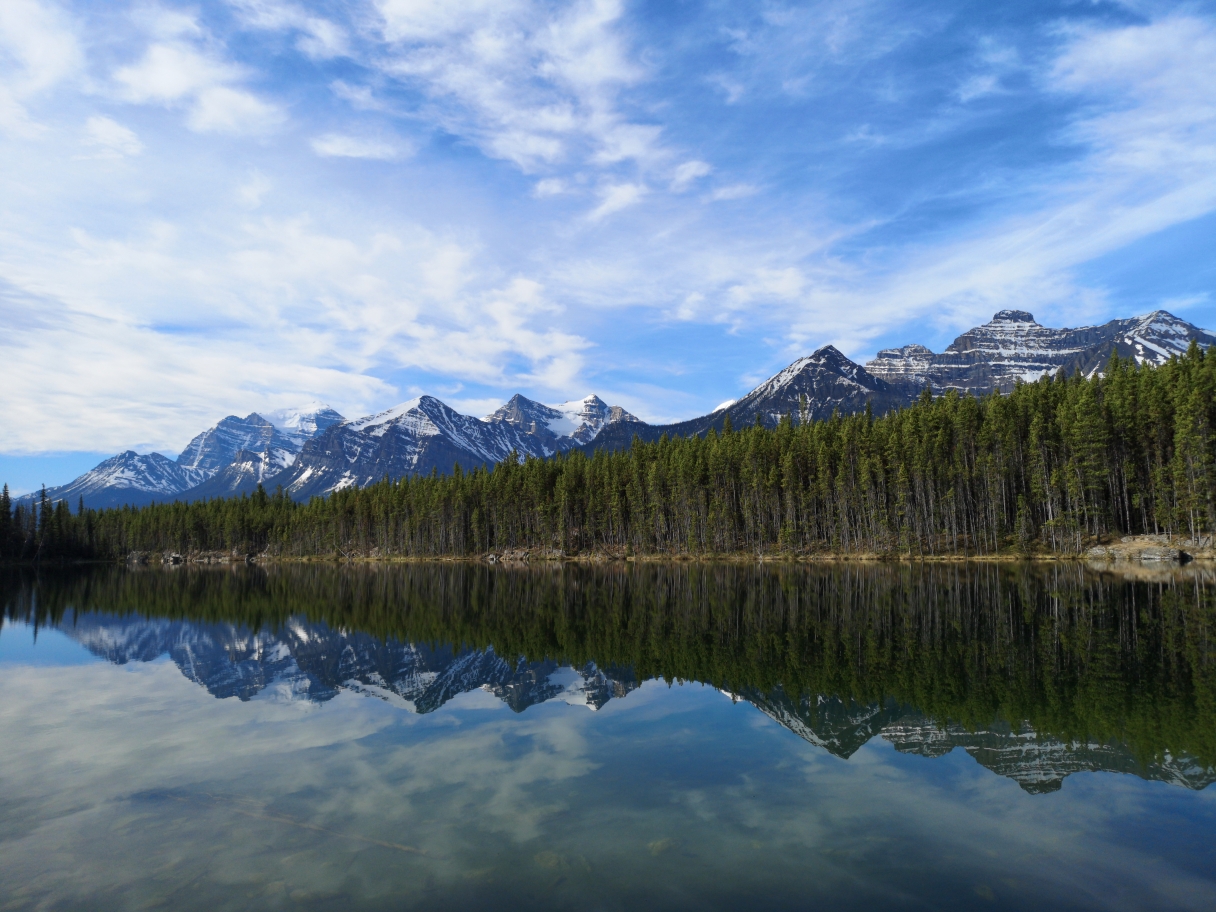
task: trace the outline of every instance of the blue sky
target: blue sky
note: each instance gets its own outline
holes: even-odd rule
[[[484,414],[516,392],[551,403],[593,392],[652,421],[702,414],[825,342],[862,361],[884,346],[919,341],[937,350],[1002,307],[1028,308],[1046,325],[1081,325],[1164,307],[1200,325],[1216,325],[1216,7],[1209,3],[691,2],[660,3],[397,0],[303,3],[251,0],[189,4],[5,0],[0,9],[0,375],[7,415],[0,431],[0,472],[18,488],[65,481],[103,455],[127,448],[173,452],[221,417],[321,400],[355,416],[428,392],[469,414]]]

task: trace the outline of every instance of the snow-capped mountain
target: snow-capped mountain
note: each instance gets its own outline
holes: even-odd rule
[[[267,412],[264,416],[280,433],[293,441],[296,445],[297,451],[308,441],[331,426],[344,420],[344,416],[324,403],[315,401],[304,406]]]
[[[158,453],[141,456],[129,451],[108,459],[66,485],[47,489],[52,502],[66,499],[73,510],[82,496],[87,507],[98,509],[127,505],[142,506],[156,501],[195,500],[253,492],[257,486],[292,465],[304,442],[343,419],[338,413],[324,404],[314,403],[304,407],[272,413],[272,420],[253,412],[244,418],[229,416],[193,438],[175,462]],[[27,495],[18,502],[32,502],[38,495]]]
[[[350,487],[362,487],[382,479],[428,474],[433,470],[449,474],[458,463],[464,471],[494,464],[512,455],[546,457],[578,445],[581,439],[592,440],[605,426],[641,424],[622,408],[608,406],[592,395],[563,409],[550,407],[518,395],[484,420],[458,413],[434,397],[424,396],[374,415],[333,425],[304,446],[291,468],[267,482],[282,487],[298,500]]]
[[[1002,310],[988,323],[963,333],[940,355],[917,343],[882,351],[863,368],[829,345],[797,360],[738,400],[730,400],[709,414],[674,424],[652,425],[594,395],[552,406],[517,395],[483,419],[460,414],[433,397],[424,396],[375,415],[348,421],[322,402],[262,415],[229,416],[193,439],[178,459],[179,473],[164,468],[159,457],[116,456],[67,485],[47,491],[55,500],[67,498],[73,507],[83,493],[87,505],[99,507],[177,498],[189,500],[233,495],[281,485],[297,500],[391,478],[491,465],[514,454],[544,458],[575,448],[588,452],[629,448],[633,440],[700,434],[723,427],[728,418],[735,429],[760,421],[771,428],[787,415],[814,420],[871,409],[876,416],[910,403],[928,386],[938,393],[951,389],[981,394],[1058,372],[1092,374],[1102,369],[1113,352],[1155,365],[1185,351],[1192,339],[1205,347],[1216,344],[1216,335],[1163,311],[1079,329],[1044,328],[1025,310]]]
[[[585,450],[627,448],[635,435],[645,442],[664,436],[685,436],[722,428],[727,416],[736,429],[754,423],[758,413],[766,426],[774,427],[785,414],[816,420],[828,418],[835,410],[844,415],[862,411],[869,405],[875,415],[912,403],[927,385],[938,393],[953,389],[978,394],[1011,389],[1017,380],[1031,381],[1062,370],[1069,374],[1079,371],[1088,376],[1103,368],[1113,351],[1142,363],[1158,364],[1185,352],[1192,338],[1205,347],[1216,343],[1216,336],[1164,311],[1081,329],[1056,329],[1040,326],[1028,311],[1002,310],[989,323],[962,334],[940,356],[919,343],[882,351],[863,368],[830,345],[799,359],[738,400],[729,400],[708,415],[675,424],[652,425],[639,422],[606,429]]]
[[[185,466],[216,471],[232,464],[238,452],[266,453],[270,462],[281,469],[290,465],[306,440],[312,436],[299,427],[304,418],[298,413],[291,416],[297,423],[286,432],[258,413],[252,413],[244,418],[229,416],[194,438],[178,457],[178,462]],[[336,422],[330,421],[323,425],[327,427]],[[327,412],[333,411],[324,406]]]
[[[671,425],[651,425],[637,421],[608,427],[583,450],[628,448],[635,434],[642,441],[656,441],[664,434],[670,437],[703,434],[712,428],[722,430],[728,417],[735,430],[754,424],[758,415],[765,426],[774,427],[788,414],[796,421],[828,419],[835,412],[846,414],[864,411],[868,404],[876,416],[907,404],[913,399],[906,388],[876,377],[829,345],[797,360],[738,400],[730,400],[708,415]]]
[[[439,400],[427,395],[380,413],[334,425],[306,444],[292,467],[272,480],[300,500],[350,487],[362,487],[382,479],[429,473],[434,469],[448,474],[458,462],[465,470],[495,463],[513,452],[544,455],[536,451],[536,437],[506,422],[491,423],[455,412]]]
[[[929,385],[936,393],[950,389],[982,393],[998,389],[1009,391],[1018,380],[1030,382],[1063,369],[1067,373],[1080,372],[1088,376],[1104,367],[1113,352],[1141,363],[1160,364],[1173,355],[1182,355],[1193,338],[1205,347],[1216,343],[1216,336],[1162,310],[1144,316],[1075,329],[1044,328],[1026,311],[1002,310],[990,322],[960,335],[943,353],[937,355],[919,343],[882,351],[865,366],[871,375],[919,391]]]
[[[555,406],[539,403],[517,394],[505,404],[483,420],[490,423],[508,423],[527,433],[537,436],[546,456],[576,446],[590,443],[607,426],[614,423],[640,423],[638,419],[619,406],[609,406],[595,394]]]
[[[292,466],[303,445],[316,436],[343,420],[340,414],[323,403],[312,403],[306,406],[272,412],[268,418],[254,412],[242,419],[231,415],[193,439],[179,457],[179,461],[212,469],[212,476],[194,488],[182,491],[180,499],[190,501],[252,493],[257,487]]]
[[[799,421],[801,404],[806,403],[805,420],[828,419],[835,410],[845,414],[863,411],[869,403],[875,414],[880,415],[893,408],[906,403],[906,395],[899,389],[876,377],[829,345],[799,359],[743,397],[716,414],[729,415],[735,428],[754,423],[758,413],[767,426],[776,425],[787,413]]]
[[[295,454],[285,454],[281,449],[273,448],[258,452],[239,450],[234,454],[231,462],[199,484],[181,492],[177,499],[184,501],[193,501],[236,496],[253,493],[260,484],[264,484],[282,472],[294,462]]]
[[[158,453],[141,455],[127,451],[104,461],[68,484],[46,489],[51,502],[66,500],[73,511],[82,497],[88,507],[100,509],[125,505],[141,506],[157,501],[171,500],[177,495],[207,479],[212,472],[206,469],[184,466]],[[33,503],[40,495],[32,494],[19,499],[18,503]]]

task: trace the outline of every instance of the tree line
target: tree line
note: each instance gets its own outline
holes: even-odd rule
[[[1046,378],[985,396],[923,394],[916,403],[878,418],[868,412],[803,423],[788,415],[774,429],[760,426],[634,444],[626,451],[571,452],[549,459],[508,459],[490,468],[384,481],[297,504],[280,491],[202,502],[71,512],[63,502],[11,509],[6,489],[0,508],[0,555],[10,559],[119,558],[133,551],[231,551],[279,556],[468,556],[524,549],[625,556],[865,554],[910,557],[1044,552],[1077,555],[1099,536],[1163,532],[1195,539],[1216,531],[1216,354],[1193,343],[1186,354],[1157,367],[1113,357],[1103,375]]]

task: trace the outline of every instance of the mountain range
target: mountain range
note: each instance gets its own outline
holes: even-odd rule
[[[983,394],[1058,373],[1094,375],[1116,354],[1154,365],[1183,353],[1193,339],[1205,348],[1216,343],[1216,335],[1164,311],[1077,329],[1043,327],[1025,310],[1002,310],[988,323],[963,333],[939,355],[918,343],[881,351],[863,367],[829,345],[803,356],[741,398],[700,417],[667,425],[652,425],[594,395],[552,406],[517,395],[484,419],[461,414],[434,397],[423,396],[374,415],[349,420],[322,403],[262,415],[230,416],[196,436],[175,461],[156,453],[141,455],[128,451],[108,459],[70,483],[47,490],[49,498],[99,508],[175,500],[190,501],[250,493],[260,484],[269,489],[279,486],[299,501],[385,479],[488,466],[512,456],[546,458],[569,450],[626,449],[634,441],[703,434],[726,425],[775,424],[788,414],[799,422],[872,409],[875,415],[912,403],[923,391]]]
[[[365,633],[332,629],[325,624],[294,619],[276,631],[253,631],[233,624],[82,613],[59,629],[94,654],[118,665],[169,656],[185,676],[218,698],[326,702],[345,690],[377,698],[414,713],[430,713],[460,694],[482,688],[519,713],[534,705],[556,700],[597,711],[610,700],[623,698],[641,685],[630,669],[587,664],[575,667],[550,660],[510,662],[492,650],[384,641]],[[1038,734],[1028,726],[999,723],[975,731],[954,723],[941,723],[895,700],[861,704],[830,695],[790,696],[779,688],[771,692],[751,691],[727,696],[750,703],[793,734],[845,760],[874,737],[881,737],[901,752],[936,758],[961,747],[983,766],[1034,794],[1058,790],[1067,776],[1082,771],[1120,772],[1199,791],[1216,780],[1216,771],[1188,757],[1141,758],[1123,744],[1063,740]]]

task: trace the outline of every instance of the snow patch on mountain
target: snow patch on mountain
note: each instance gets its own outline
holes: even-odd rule
[[[1130,319],[1114,320],[1100,326],[1059,329],[1041,326],[1028,311],[1004,310],[996,313],[990,322],[961,334],[942,354],[935,354],[923,345],[911,345],[880,351],[865,367],[871,374],[910,389],[932,388],[936,393],[951,389],[979,394],[997,389],[1008,391],[1018,382],[1031,382],[1060,371],[1091,376],[1102,372],[1112,353],[1135,359],[1138,363],[1158,364],[1185,352],[1192,338],[1205,348],[1216,342],[1216,336],[1162,310]]]
[[[276,428],[300,446],[306,441],[331,426],[344,420],[342,415],[323,402],[315,401],[302,406],[277,410],[265,413],[264,417]]]

